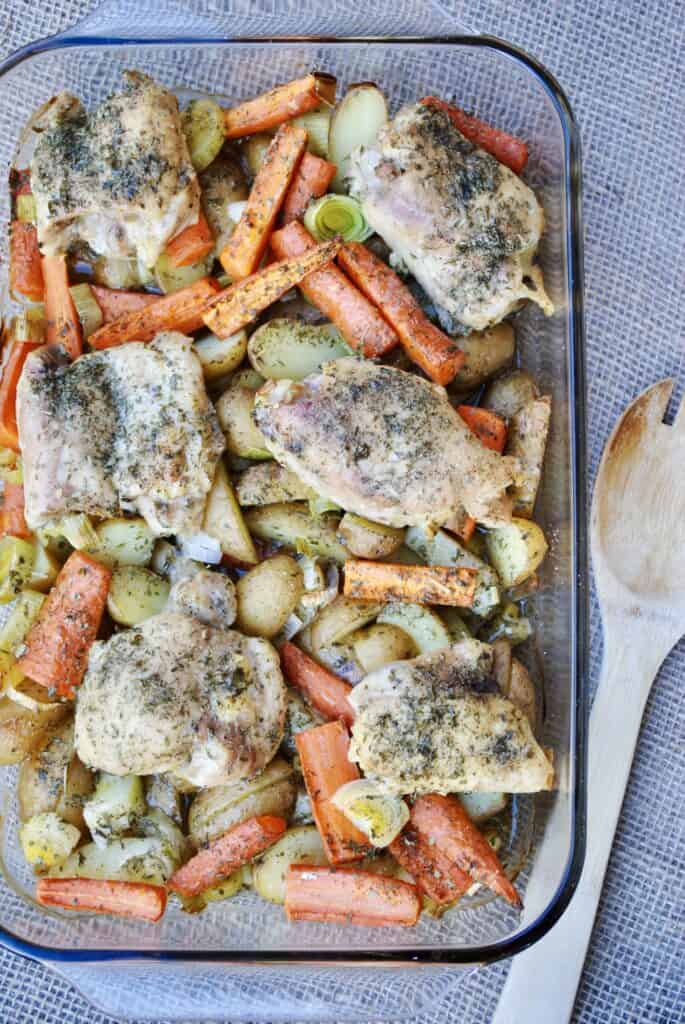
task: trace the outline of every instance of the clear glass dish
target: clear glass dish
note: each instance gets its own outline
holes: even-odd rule
[[[501,902],[476,898],[438,920],[424,916],[415,930],[348,928],[287,922],[281,907],[265,904],[248,892],[193,917],[171,908],[158,927],[94,916],[45,913],[30,900],[34,882],[18,850],[14,769],[0,769],[1,854],[4,879],[0,879],[0,942],[15,951],[54,965],[111,1015],[186,1019],[303,1020],[402,1019],[436,1008],[457,979],[456,967],[471,967],[514,954],[544,935],[563,911],[574,890],[584,857],[584,729],[586,706],[587,620],[582,255],[579,140],[569,104],[554,79],[529,56],[494,38],[458,34],[440,7],[402,3],[378,6],[372,19],[346,3],[323,15],[313,3],[222,6],[221,13],[201,13],[196,5],[120,3],[106,4],[68,34],[34,43],[11,56],[0,69],[0,153],[5,168],[11,163],[19,132],[32,110],[59,90],[68,89],[92,105],[113,88],[123,68],[141,68],[176,90],[216,94],[233,102],[316,68],[336,74],[343,87],[354,81],[376,80],[388,95],[392,110],[427,93],[458,98],[460,105],[528,140],[531,156],[526,175],[544,205],[547,225],[540,257],[557,312],[549,319],[530,307],[516,318],[520,361],[553,398],[553,422],[537,515],[551,543],[535,603],[536,645],[527,652],[545,696],[541,742],[553,749],[559,788],[541,798],[516,800],[507,857],[523,864],[518,884],[526,905],[520,916]],[[5,223],[9,215],[7,190],[0,189],[0,213]],[[7,308],[6,257],[3,262],[3,308]]]

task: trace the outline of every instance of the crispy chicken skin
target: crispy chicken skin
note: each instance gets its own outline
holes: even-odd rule
[[[360,765],[364,772],[382,779],[387,786],[398,793],[412,793],[480,791],[531,792],[552,788],[553,768],[534,737],[526,715],[501,693],[494,677],[492,647],[470,639],[408,661],[391,663],[367,675],[348,696],[355,713],[349,757]]]
[[[39,242],[45,255],[68,250],[73,243],[85,244],[98,256],[131,258],[145,268],[152,267],[170,239],[189,224],[196,222],[199,214],[200,189],[181,126],[176,97],[140,72],[125,72],[123,89],[108,98],[90,116],[76,99],[62,93],[50,109],[51,123],[38,140],[31,163],[31,184],[36,203]]]
[[[213,786],[252,775],[264,768],[275,754],[284,733],[286,693],[277,653],[267,640],[245,637],[228,627],[234,612],[234,601],[226,601],[228,580],[216,573],[204,572],[192,581],[184,580],[171,589],[169,609],[92,647],[88,670],[76,701],[76,745],[80,758],[90,767],[121,775],[142,775],[172,770],[191,785]],[[216,600],[208,602],[214,607],[213,625],[177,608],[188,608],[189,586],[200,587],[206,597],[214,576],[217,590]]]
[[[397,254],[431,298],[465,329],[481,330],[504,319],[526,297],[539,304],[547,314],[554,310],[545,292],[540,270],[531,264],[544,226],[544,214],[531,189],[508,168],[464,138],[443,110],[421,104],[403,108],[394,119],[381,128],[375,147],[357,150],[352,157],[349,174],[351,194],[360,200],[367,220]]]
[[[33,529],[66,512],[84,512],[105,518],[123,510],[143,514],[155,534],[194,533],[201,528],[206,498],[224,442],[215,412],[206,394],[201,367],[188,337],[172,332],[161,334],[149,345],[134,343],[85,355],[70,364],[58,348],[44,348],[29,355],[18,388],[17,411],[20,441],[24,460],[26,519]]]
[[[346,357],[323,366],[321,371],[298,382],[283,380],[268,383],[258,392],[254,416],[274,457],[319,494],[351,512],[391,526],[443,524],[460,502],[478,522],[491,526],[510,518],[510,504],[504,492],[513,479],[510,461],[484,447],[449,404],[444,389],[408,372]]]

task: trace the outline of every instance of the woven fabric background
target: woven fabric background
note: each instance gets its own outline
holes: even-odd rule
[[[685,344],[678,307],[683,293],[685,218],[683,211],[685,110],[681,97],[685,4],[671,0],[657,4],[633,0],[529,0],[523,5],[500,0],[443,0],[441,6],[457,26],[505,38],[531,52],[556,75],[569,97],[582,130],[584,155],[588,351],[587,355],[590,470],[594,476],[601,450],[619,412],[645,385],[665,376],[676,377],[680,398],[685,378]],[[681,642],[665,663],[650,700],[574,1017],[575,1024],[675,1024],[685,1020],[683,864],[685,860],[683,781],[683,683],[685,679],[685,645]],[[0,1024],[105,1024],[111,1019],[92,1009],[54,973],[0,950]],[[0,0],[0,45],[3,55],[32,39],[62,30],[95,6],[87,0],[55,0],[51,5],[22,0]],[[467,977],[448,1006],[437,1000],[435,1012],[416,1024],[485,1024],[493,1014],[507,965],[497,965]],[[592,679],[596,682],[601,658],[601,629],[595,604],[592,609]],[[554,1007],[550,1007],[549,1024],[555,1024]]]

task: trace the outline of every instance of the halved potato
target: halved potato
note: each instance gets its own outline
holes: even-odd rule
[[[68,713],[67,705],[61,703],[45,704],[38,710],[32,711],[8,698],[0,698],[0,765],[9,765],[19,763],[40,744],[50,727],[58,724]]]
[[[97,540],[93,549],[89,551],[95,559],[111,567],[118,565],[127,566],[147,566],[151,559],[155,541],[155,537],[147,523],[142,517],[128,518],[119,517],[105,520],[96,527]]]
[[[217,466],[213,483],[205,508],[204,531],[219,542],[222,553],[239,562],[253,564],[257,562],[257,555],[240,507],[230,484],[224,464],[220,462]]]
[[[502,811],[507,807],[508,798],[506,794],[496,792],[490,793],[475,792],[471,793],[461,793],[456,795],[473,823],[480,824]]]
[[[285,903],[285,880],[288,869],[293,864],[324,865],[328,863],[322,840],[316,827],[312,825],[305,825],[290,829],[275,843],[269,848],[253,866],[253,883],[257,892],[263,899],[280,904]]]
[[[486,545],[489,557],[504,587],[517,586],[534,573],[543,560],[548,549],[546,538],[541,528],[530,520],[519,518],[512,518],[511,522],[501,527],[490,529],[486,535]]]
[[[63,863],[69,856],[81,839],[81,834],[78,828],[64,821],[54,812],[43,812],[31,818],[20,828],[20,841],[26,861],[38,870],[47,870]]]
[[[366,675],[383,666],[392,662],[413,657],[417,654],[417,649],[410,635],[398,626],[387,623],[378,622],[357,631],[348,638]]]
[[[61,563],[51,549],[36,539],[35,546],[35,557],[31,575],[28,584],[31,589],[43,592],[47,592],[53,585],[61,568]]]
[[[302,553],[329,559],[343,564],[349,557],[349,552],[337,539],[338,518],[326,516],[314,517],[309,513],[306,505],[297,503],[278,503],[246,510],[245,520],[251,533],[260,539],[280,542]]]
[[[220,836],[239,823],[256,815],[279,815],[287,818],[295,800],[297,786],[293,767],[282,758],[276,757],[265,770],[253,778],[214,787],[199,792],[191,804],[188,819],[188,828],[190,836],[196,844],[200,846]]]
[[[512,363],[516,347],[514,331],[511,323],[503,322],[482,332],[474,332],[458,339],[458,346],[464,353],[466,358],[462,367],[448,387],[451,394],[466,394],[472,392],[492,376]]]
[[[117,776],[101,772],[94,792],[84,807],[84,820],[96,844],[102,846],[111,838],[128,832],[146,812],[146,804],[142,777],[132,775]]]
[[[236,480],[235,489],[237,498],[241,506],[247,507],[306,500],[316,497],[315,492],[305,484],[291,471],[274,461],[269,461],[250,466],[241,473]]]
[[[254,369],[266,378],[299,380],[318,371],[323,363],[354,354],[333,324],[314,325],[287,318],[272,319],[260,327],[251,335],[248,345],[248,357]]]
[[[121,625],[133,626],[162,611],[167,602],[170,589],[170,583],[150,570],[137,566],[120,566],[113,572],[107,597],[107,609],[112,619]]]
[[[447,628],[438,614],[425,606],[407,603],[387,604],[377,617],[377,622],[381,624],[389,624],[395,626],[408,634],[419,654],[427,653],[450,645],[451,641]]]
[[[339,524],[338,533],[341,540],[354,556],[377,560],[390,556],[402,545],[404,538],[404,529],[390,527],[356,515],[346,511]]]
[[[344,596],[340,596],[322,610],[311,625],[311,645],[315,653],[321,649],[339,642],[358,629],[366,625],[378,615],[383,606],[379,603],[353,600]]]
[[[303,591],[302,571],[294,558],[285,554],[278,554],[261,562],[242,576],[236,586],[238,603],[237,616],[237,628],[248,635],[270,638],[276,635],[293,612]]]
[[[91,794],[94,786],[94,775],[82,764],[74,750],[74,720],[70,718],[49,730],[42,743],[21,766],[18,782],[18,796],[20,821],[27,821],[39,814],[55,811],[62,820],[80,829],[84,827],[83,810],[84,799]]]
[[[514,456],[518,459],[520,470],[516,485],[512,490],[515,514],[527,518],[532,517],[541,477],[551,417],[551,398],[546,396],[527,401],[511,418],[507,434],[506,454]]]
[[[205,380],[211,383],[232,372],[239,367],[245,356],[247,349],[247,333],[241,330],[225,338],[219,338],[215,335],[210,333],[194,341],[193,347],[202,367]]]
[[[263,435],[253,420],[254,394],[250,389],[237,385],[233,381],[216,403],[216,412],[226,440],[228,451],[243,458],[256,460],[271,459],[272,455],[268,449]]]
[[[250,136],[243,140],[240,148],[250,177],[254,178],[260,167],[266,153],[272,141],[273,136],[265,132],[261,132]]]
[[[487,389],[483,397],[482,405],[486,408],[490,409],[502,416],[508,421],[523,405],[537,397],[538,390],[532,375],[525,371],[516,369],[494,381]]]
[[[372,82],[351,85],[334,112],[330,124],[328,143],[328,159],[337,165],[337,172],[332,184],[334,191],[345,192],[345,180],[350,154],[360,146],[368,146],[373,144],[381,127],[388,119],[388,111],[386,99],[378,87]]]

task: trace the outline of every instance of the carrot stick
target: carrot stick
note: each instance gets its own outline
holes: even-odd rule
[[[336,869],[323,866],[291,865],[286,875],[285,907],[288,918],[294,920],[346,923],[373,926],[414,926],[419,918],[421,907],[417,889],[407,882],[373,873],[350,868]]]
[[[251,818],[237,825],[197,854],[173,874],[168,884],[169,889],[186,897],[198,895],[206,889],[216,884],[270,846],[285,832],[287,825],[283,818],[269,815],[263,815]]]
[[[478,572],[470,568],[431,566],[420,566],[384,563],[364,560],[349,560],[344,565],[344,595],[358,599],[373,601],[400,601],[412,603],[470,607],[473,601]]]
[[[307,143],[307,132],[298,126],[286,124],[281,126],[269,147],[256,175],[245,209],[227,244],[220,254],[220,260],[225,270],[233,280],[239,280],[253,274],[259,265],[266,249],[269,237]]]
[[[410,822],[396,839],[389,846],[390,852],[400,865],[414,877],[417,887],[438,904],[445,905],[453,903],[463,895],[473,884],[473,879],[465,872],[441,853],[439,849],[413,827]]]
[[[44,278],[35,224],[15,220],[10,225],[10,250],[9,254],[10,274],[10,290],[14,296],[18,294],[32,301],[42,301],[44,296]]]
[[[78,911],[88,911],[157,922],[163,915],[166,907],[167,897],[164,887],[143,883],[76,878],[41,878],[37,884],[37,900],[42,905]]]
[[[102,312],[104,325],[110,323],[124,314],[138,311],[159,300],[159,295],[148,293],[113,289],[93,284],[91,288]]]
[[[42,270],[45,283],[45,295],[47,330],[46,335],[48,344],[61,344],[72,359],[76,359],[83,351],[82,327],[69,288],[67,265],[65,256],[61,254],[54,256],[42,256]]]
[[[521,907],[521,900],[513,885],[507,877],[497,855],[490,845],[470,819],[458,799],[452,796],[429,794],[417,798],[411,809],[411,824],[425,840],[431,842],[446,858],[514,906]]]
[[[16,401],[17,387],[26,359],[30,352],[40,347],[39,343],[19,341],[14,341],[11,346],[8,358],[2,371],[2,377],[0,381],[0,445],[19,451],[19,443],[16,413]]]
[[[397,333],[402,344],[410,358],[421,367],[432,380],[444,386],[450,382],[463,365],[465,356],[456,343],[429,321],[409,290],[394,271],[361,243],[352,242],[345,245],[338,258],[338,262],[354,283],[378,308]]]
[[[24,513],[24,490],[23,485],[5,481],[3,490],[0,494],[0,534],[6,536],[12,536],[25,539],[29,539],[32,535],[26,523]]]
[[[366,836],[351,823],[331,801],[336,791],[344,784],[359,778],[358,768],[348,759],[349,735],[343,722],[339,720],[298,733],[295,738],[305,783],[311,801],[314,818],[330,862],[336,864],[362,859],[372,848]]]
[[[123,313],[115,320],[105,324],[92,334],[88,340],[94,349],[104,349],[132,341],[146,342],[152,340],[160,331],[175,330],[187,335],[203,326],[202,312],[209,301],[215,297],[220,288],[214,279],[205,277],[178,291],[160,298],[142,308]]]
[[[237,138],[273,129],[288,120],[313,110],[324,101],[334,102],[336,80],[332,76],[320,74],[310,74],[304,77],[274,88],[268,92],[224,112],[224,125],[226,138]]]
[[[338,328],[349,345],[370,358],[380,356],[396,345],[400,339],[377,310],[336,266],[328,266],[309,275],[299,286],[305,298],[320,309]],[[310,233],[296,220],[272,235],[270,241],[271,250],[278,259],[300,256],[316,244]]]
[[[479,439],[485,447],[503,454],[507,436],[507,427],[503,418],[490,410],[476,406],[458,405],[457,411],[466,424]]]
[[[420,102],[444,110],[449,116],[455,127],[470,141],[490,154],[517,174],[521,174],[528,160],[528,148],[525,142],[470,115],[458,107],[433,96],[424,97]]]
[[[352,689],[351,685],[316,662],[294,644],[287,642],[280,649],[283,671],[288,683],[304,694],[312,706],[327,718],[332,720],[341,719],[349,728],[354,723],[354,712],[348,701],[348,696]]]
[[[173,267],[178,267],[188,266],[205,258],[213,249],[215,240],[211,229],[202,210],[196,223],[190,225],[170,240],[166,247],[166,252]]]
[[[17,662],[25,676],[47,687],[56,689],[59,696],[73,698],[75,689],[80,684],[87,669],[89,651],[98,631],[106,602],[112,571],[79,551],[73,551],[63,566],[26,639],[26,652]]]
[[[311,201],[324,195],[336,172],[336,165],[305,151],[284,200],[281,218],[281,222],[285,225],[302,217]]]
[[[332,240],[315,247],[302,255],[270,264],[259,271],[229,287],[219,294],[203,312],[203,322],[219,337],[228,337],[253,320],[265,309],[311,273],[328,264],[334,259],[341,246],[340,240]]]

